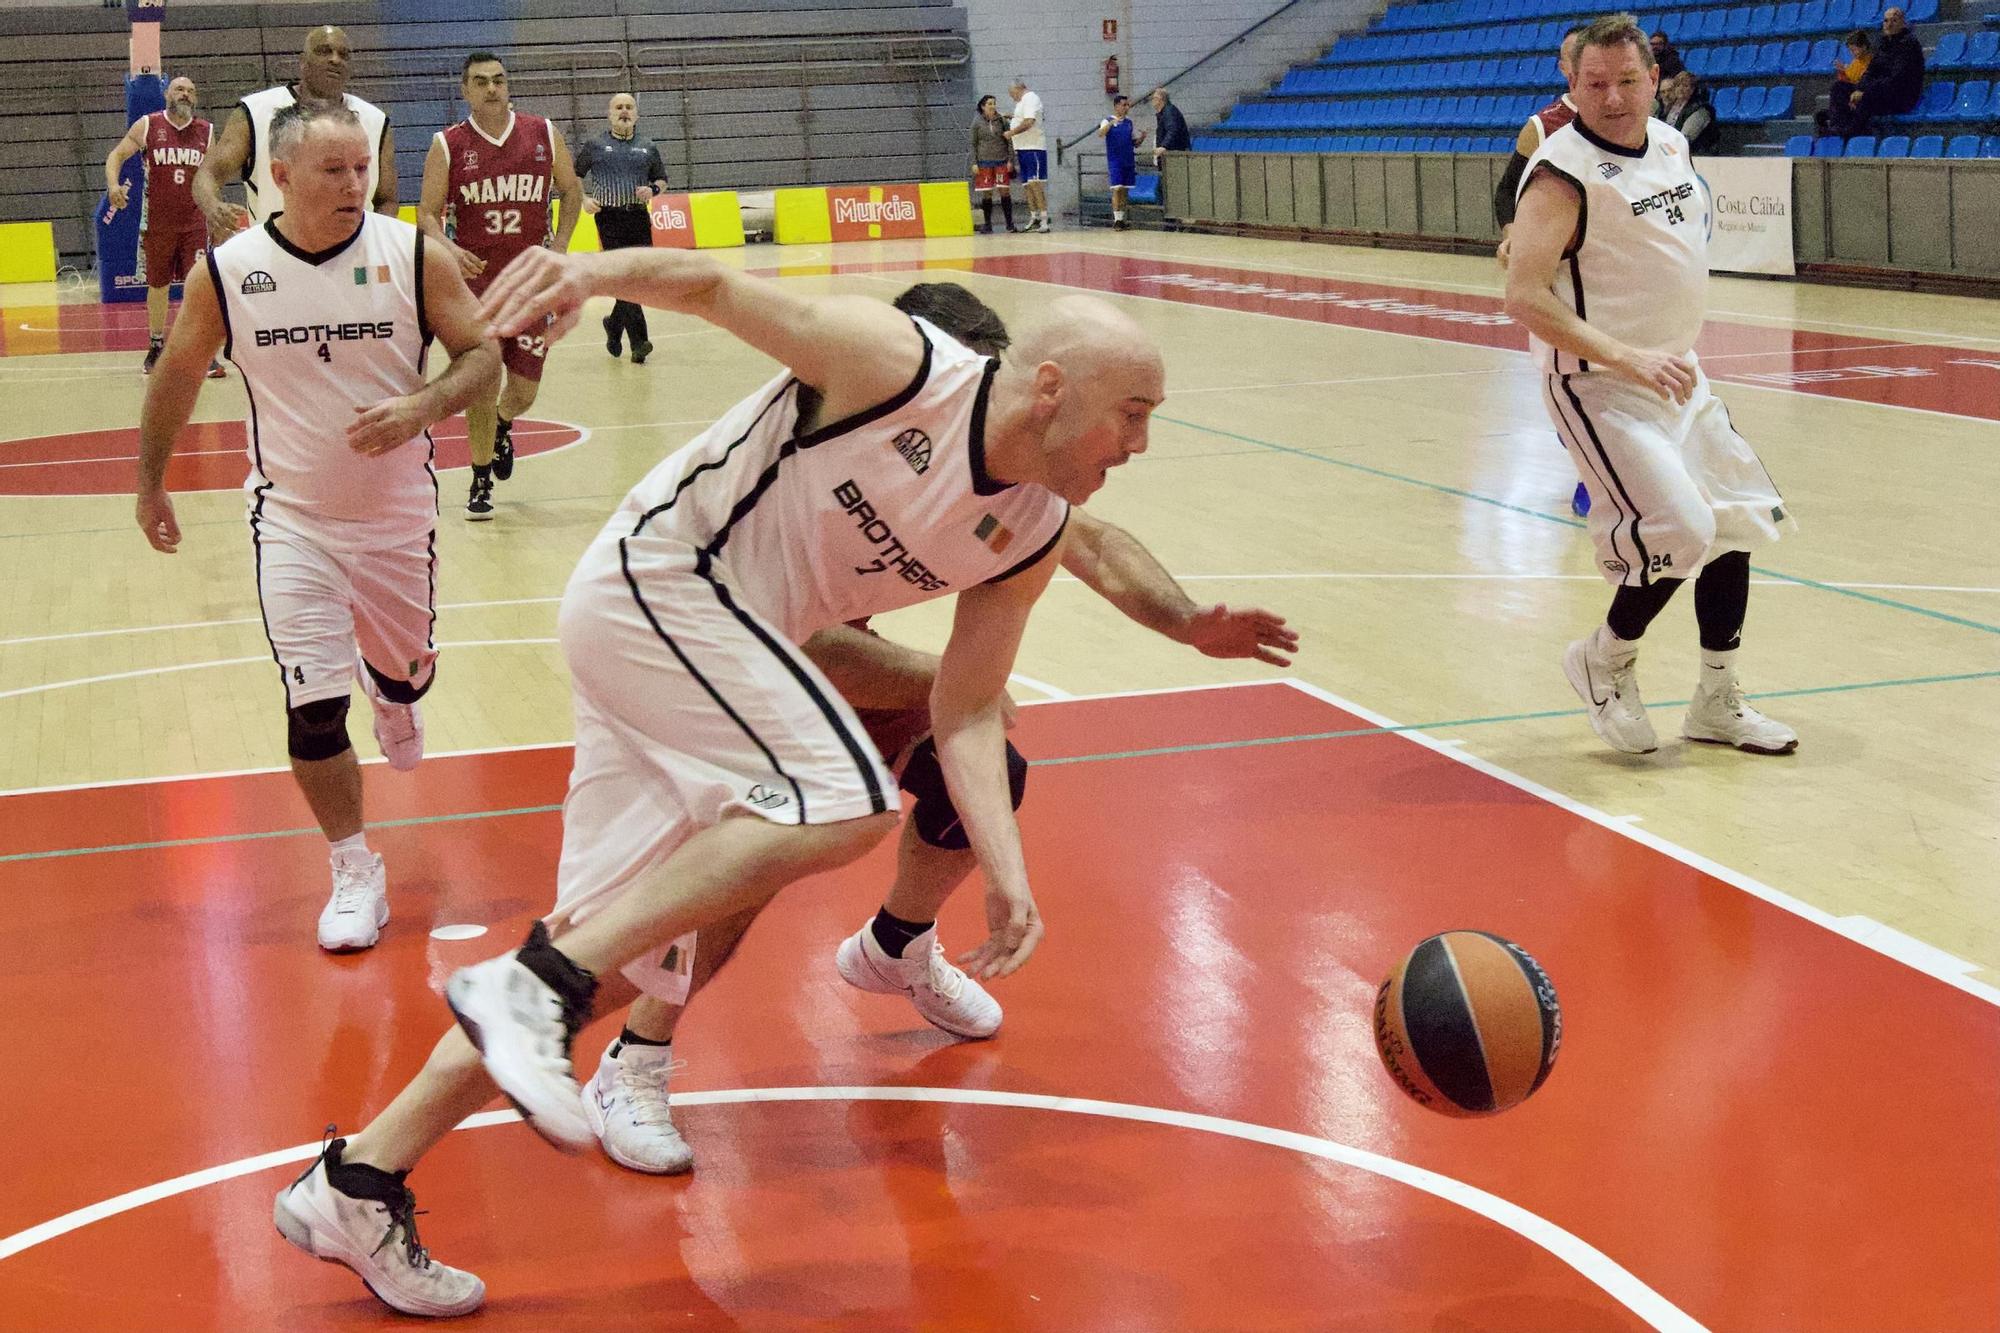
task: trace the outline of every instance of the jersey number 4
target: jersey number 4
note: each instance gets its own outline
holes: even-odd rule
[[[322,361],[330,364],[331,359],[329,346],[324,343],[317,345],[316,354]]]

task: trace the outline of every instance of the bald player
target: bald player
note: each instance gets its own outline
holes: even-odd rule
[[[798,645],[827,626],[956,594],[952,627],[928,698],[939,766],[986,884],[989,938],[958,961],[981,980],[1010,974],[1028,961],[1044,933],[1014,820],[1004,742],[1005,686],[1031,609],[1061,560],[1069,511],[1147,445],[1150,417],[1165,395],[1163,362],[1149,334],[1105,302],[1081,296],[1054,302],[1007,362],[984,359],[931,326],[870,298],[814,295],[735,271],[702,254],[649,249],[569,257],[538,249],[518,257],[485,296],[494,334],[505,337],[552,319],[551,336],[572,329],[586,300],[607,294],[707,319],[786,368],[640,481],[586,552],[565,593],[558,624],[573,675],[577,742],[554,910],[519,949],[453,975],[446,994],[461,1026],[441,1039],[419,1076],[353,1140],[339,1139],[274,1203],[278,1229],[303,1250],[352,1266],[383,1301],[407,1313],[451,1316],[479,1306],[480,1279],[434,1261],[418,1242],[405,1174],[464,1117],[504,1090],[543,1137],[572,1152],[594,1143],[568,1057],[577,1027],[646,993],[680,993],[671,950],[677,937],[759,908],[786,885],[861,857],[898,824],[894,778],[845,699]]]
[[[139,118],[107,156],[105,170],[109,217],[129,204],[129,189],[120,178],[127,160],[139,154],[144,174],[140,245],[147,290],[149,348],[140,373],[150,375],[161,354],[165,340],[172,285],[183,282],[195,268],[208,240],[206,221],[192,199],[192,181],[213,139],[211,122],[194,114],[199,99],[194,81],[184,74],[169,81],[165,109]],[[226,374],[218,361],[210,361],[209,378],[221,378]]]
[[[272,118],[291,104],[329,106],[344,105],[356,115],[373,149],[366,192],[374,211],[392,216],[397,213],[394,137],[385,111],[347,91],[353,54],[346,33],[336,26],[322,25],[307,32],[296,81],[249,94],[235,106],[194,180],[194,198],[217,239],[269,218],[285,207],[282,188],[272,175]],[[222,187],[239,182],[246,186],[248,209],[224,201]]]

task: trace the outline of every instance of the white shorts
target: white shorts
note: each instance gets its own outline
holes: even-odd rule
[[[435,616],[435,543],[432,534],[397,548],[368,552],[330,551],[297,534],[253,518],[252,527],[258,593],[267,637],[282,674],[288,709],[319,700],[347,696],[356,675],[356,647],[378,674],[393,681],[428,682],[437,655],[432,638]]]
[[[1726,408],[1697,367],[1697,384],[1687,403],[1677,405],[1607,372],[1545,376],[1544,402],[1591,498],[1588,526],[1602,575],[1613,585],[1644,586],[1660,578],[1693,578],[1709,560],[1728,552],[1756,550],[1797,529],[1785,502],[1751,445],[1732,428]]]
[[[900,809],[897,786],[849,704],[796,646],[717,583],[695,573],[693,549],[653,538],[631,544],[634,583],[628,583],[616,537],[600,536],[589,548],[565,591],[557,628],[572,674],[577,749],[563,813],[563,841],[553,926],[580,922],[667,858],[695,833],[733,815],[754,814],[781,824],[826,824]],[[624,975],[644,992],[678,1005],[687,999],[694,943],[689,936],[625,967]]]

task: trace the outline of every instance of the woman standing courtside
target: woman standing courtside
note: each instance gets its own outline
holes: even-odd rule
[[[980,231],[991,234],[994,196],[999,195],[1007,232],[1016,232],[1011,189],[1012,171],[1012,147],[1006,135],[1008,123],[998,110],[996,97],[989,95],[979,99],[972,128],[973,192],[979,196],[983,219]]]

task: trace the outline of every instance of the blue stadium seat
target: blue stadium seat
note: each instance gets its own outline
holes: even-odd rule
[[[1873,158],[1876,154],[1877,137],[1870,135],[1854,136],[1847,141],[1844,156],[1848,158]]]
[[[1407,135],[1395,137],[1393,151],[1400,153],[1408,153],[1416,151],[1416,137]]]
[[[1739,39],[1749,35],[1753,10],[1747,7],[1727,9],[1722,31],[1717,35],[1725,39]],[[1705,23],[1704,32],[1708,31]]]
[[[1981,157],[1986,158],[2000,158],[2000,135],[1989,135],[1982,140],[1981,149]]]
[[[1990,88],[1987,80],[1966,80],[1960,86],[1950,114],[1952,119],[1969,122],[1974,122],[1986,120],[1989,114]]]
[[[1806,72],[1823,76],[1827,74],[1835,58],[1845,58],[1844,49],[1839,39],[1826,38],[1813,43],[1807,61]]]
[[[1793,117],[1796,89],[1791,85],[1780,85],[1767,90],[1762,112],[1764,118],[1768,120],[1786,119]]]
[[[1938,0],[1911,0],[1906,11],[1906,20],[1909,24],[1914,25],[1932,21],[1936,18],[1939,10]]]
[[[1760,86],[1750,86],[1742,89],[1735,119],[1741,122],[1754,122],[1767,118],[1765,101],[1767,90]]]
[[[1756,5],[1751,11],[1745,31],[1742,35],[1759,38],[1767,37],[1775,29],[1776,6],[1771,4]]]
[[[1822,136],[1813,140],[1810,156],[1817,158],[1837,158],[1844,156],[1844,142],[1839,136]]]
[[[1710,73],[1711,55],[1710,47],[1695,47],[1683,53],[1685,67],[1699,77],[1705,77]]]
[[[1429,153],[1437,151],[1436,139],[1432,136],[1425,135],[1417,138],[1413,146],[1413,151],[1419,153]]]
[[[1785,46],[1782,42],[1773,41],[1764,44],[1760,49],[1752,73],[1761,76],[1774,76],[1784,72]]]
[[[1910,141],[1907,136],[1897,135],[1881,138],[1877,146],[1876,157],[1886,159],[1900,159],[1909,157]]]
[[[1952,138],[1947,146],[1945,157],[1952,159],[1972,159],[1979,156],[1980,138],[1975,134],[1964,134]]]
[[[1768,31],[1774,35],[1785,36],[1800,30],[1801,4],[1796,0],[1787,0],[1777,6],[1774,22]]]
[[[1797,134],[1787,139],[1784,145],[1784,156],[1796,158],[1808,157],[1814,155],[1815,143],[1813,135]]]
[[[1911,143],[1909,155],[1912,159],[1931,159],[1943,157],[1944,152],[1944,140],[1942,135],[1931,134],[1917,137]]]
[[[1897,119],[1923,120],[1948,119],[1956,102],[1957,85],[1951,80],[1939,80],[1927,86],[1919,104],[1911,114]]]
[[[1828,26],[1827,20],[1829,7],[1828,0],[1810,0],[1802,6],[1798,23],[1790,30],[1796,34],[1816,34],[1826,31]]]
[[[1384,138],[1379,135],[1369,135],[1362,139],[1360,151],[1370,153],[1383,152]]]
[[[1142,173],[1137,176],[1136,181],[1128,196],[1130,202],[1142,204],[1158,204],[1160,200],[1160,175],[1156,173]]]
[[[1785,46],[1779,73],[1792,76],[1801,76],[1813,72],[1810,64],[1811,44],[1804,39],[1792,41]]]
[[[1854,12],[1855,6],[1854,0],[1829,0],[1823,27],[1843,34],[1857,25]]]
[[[1941,38],[1926,60],[1927,67],[1933,69],[1944,69],[1957,68],[1963,64],[1968,41],[1966,33],[1955,30]]]
[[[1964,65],[1976,70],[1989,70],[2000,69],[2000,31],[1988,30],[1974,34],[1967,44]]]
[[[1732,11],[1718,8],[1699,13],[1699,23],[1698,40],[1706,42],[1717,42],[1723,40],[1728,36],[1727,29]],[[1747,14],[1744,20],[1744,25],[1747,29]]]
[[[1735,119],[1739,103],[1743,90],[1733,85],[1717,89],[1713,96],[1711,105],[1718,122],[1728,122]]]

